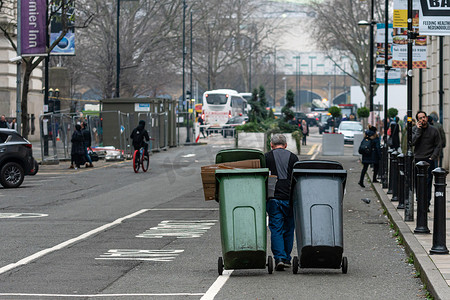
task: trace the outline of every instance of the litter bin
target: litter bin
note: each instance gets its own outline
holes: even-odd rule
[[[217,197],[219,203],[222,256],[218,260],[218,271],[221,276],[224,269],[264,269],[267,265],[269,274],[273,273],[273,261],[271,256],[266,257],[267,234],[266,229],[266,211],[267,183],[269,171],[266,167],[257,169],[220,169],[215,172]],[[224,149],[216,155],[216,162],[230,162],[232,158],[239,160],[261,159],[265,166],[264,155],[261,151],[250,150],[245,154],[246,150],[239,149],[239,151],[233,149],[228,153]]]
[[[343,198],[347,173],[339,162],[332,161],[301,161],[294,164],[291,196],[294,216],[298,254],[293,260],[293,274],[297,273],[299,268],[317,268],[342,269],[343,274],[347,274],[347,258],[343,256]]]
[[[239,161],[246,160],[256,159],[260,160],[260,166],[261,168],[265,168],[265,160],[264,153],[259,150],[251,149],[245,149],[239,148],[241,149],[226,149],[219,151],[217,155],[216,156],[216,164],[222,163]]]

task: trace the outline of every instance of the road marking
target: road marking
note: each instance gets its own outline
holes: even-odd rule
[[[200,237],[215,224],[218,220],[188,220],[184,221],[176,220],[169,220],[160,222],[157,227],[153,227],[147,230],[143,233],[136,236],[136,237],[141,238],[161,238],[165,237],[184,238],[196,238]]]
[[[44,217],[48,216],[48,214],[32,213],[0,213],[0,219],[15,218],[37,218]]]
[[[197,155],[195,154],[189,154],[185,155],[181,156],[181,157],[186,158],[194,157]]]
[[[38,252],[32,255],[22,259],[15,263],[10,264],[6,266],[0,268],[0,274],[2,274],[20,266],[26,265],[27,264],[50,253],[57,251],[76,243],[100,232],[104,231],[121,223],[125,220],[132,218],[148,211],[148,209],[143,209],[136,212],[126,216],[118,219],[110,223],[101,226],[88,232],[84,233],[77,237],[66,241],[59,244],[50,248],[45,249]]]
[[[226,282],[229,278],[233,271],[234,270],[224,270],[222,275],[218,277],[211,287],[208,290],[200,300],[213,300],[220,290],[225,284]]]
[[[66,298],[93,298],[116,297],[131,297],[132,299],[136,297],[140,297],[163,296],[202,296],[206,293],[145,293],[123,294],[37,294],[15,293],[0,293],[0,297],[3,296],[7,296],[12,297],[10,296],[25,297],[43,297]]]
[[[112,249],[107,252],[103,254],[98,258],[94,259],[101,260],[132,260],[145,261],[166,262],[170,262],[174,260],[180,253],[184,252],[184,250],[144,250],[122,249]]]
[[[321,151],[322,146],[323,145],[319,144],[314,155],[311,157],[311,160],[315,160],[315,159],[317,156]]]
[[[307,154],[308,155],[312,155],[317,147],[319,145],[317,144],[313,144],[313,145],[310,150]]]

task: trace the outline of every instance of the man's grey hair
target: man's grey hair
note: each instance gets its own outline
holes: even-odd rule
[[[287,143],[286,137],[282,134],[274,134],[271,139],[271,143],[274,145],[286,145]]]

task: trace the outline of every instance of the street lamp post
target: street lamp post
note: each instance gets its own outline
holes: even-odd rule
[[[120,2],[123,1],[140,1],[138,0],[117,0],[117,15],[116,26],[117,24],[116,31],[116,82],[115,97],[118,98],[120,97],[120,32],[119,28],[120,20]]]
[[[388,184],[388,170],[387,166],[388,162],[388,149],[387,138],[388,140],[387,134],[388,124],[387,120],[388,114],[388,87],[389,71],[391,68],[389,65],[389,4],[389,0],[385,0],[385,52],[385,59],[384,88],[384,125],[383,123],[384,131],[383,138],[384,144],[382,156],[384,168],[383,167],[383,172],[381,175],[381,179],[383,188],[387,188]]]
[[[190,129],[189,108],[189,104],[186,100],[185,81],[185,70],[186,52],[185,38],[186,40],[185,34],[186,12],[186,0],[183,0],[183,23],[182,32],[183,36],[182,43],[182,52],[183,50],[182,59],[182,91],[183,103],[187,102],[186,103],[187,107],[187,130],[186,143],[190,143]]]
[[[376,83],[377,82],[373,82],[374,72],[374,26],[376,23],[374,20],[374,0],[371,0],[370,7],[371,5],[370,14],[370,20],[368,21],[359,21],[358,24],[360,26],[370,26],[369,41],[369,109],[371,113],[372,111],[372,124],[373,122],[373,100],[374,94],[373,87]]]

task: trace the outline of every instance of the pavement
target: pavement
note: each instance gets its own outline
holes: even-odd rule
[[[430,208],[430,213],[428,213],[428,227],[432,233],[428,234],[417,234],[413,232],[416,227],[417,215],[417,201],[414,206],[415,210],[413,222],[406,222],[404,216],[404,209],[397,209],[398,202],[391,202],[392,195],[387,195],[387,189],[383,189],[381,183],[372,183],[373,188],[378,195],[384,207],[391,222],[394,226],[394,230],[398,230],[399,235],[402,239],[408,255],[413,256],[415,268],[420,272],[422,280],[426,286],[426,289],[430,292],[434,299],[450,300],[450,254],[436,254],[430,255],[430,250],[433,244],[433,229],[434,207],[434,200],[432,200]],[[448,249],[450,237],[450,200],[446,198],[446,244]],[[450,189],[450,179],[447,175],[447,180],[446,195],[449,195]]]

